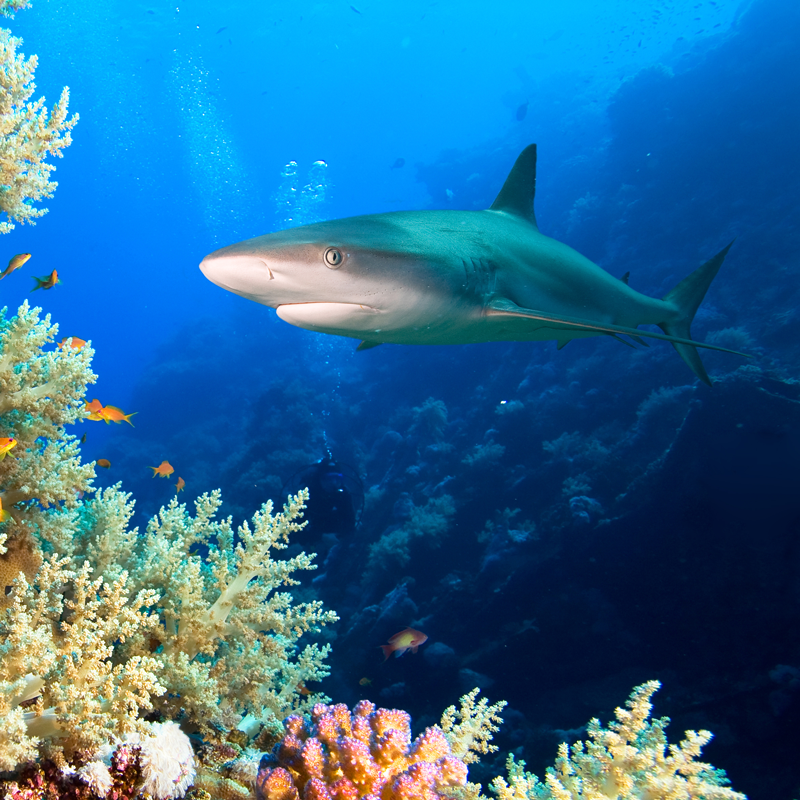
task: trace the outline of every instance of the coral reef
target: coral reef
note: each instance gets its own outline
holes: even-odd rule
[[[634,689],[624,708],[615,709],[616,720],[605,729],[596,718],[586,726],[590,741],[560,746],[555,768],[549,768],[544,783],[524,769],[524,762],[516,762],[512,755],[507,759],[508,780],[498,776],[490,786],[500,800],[570,800],[612,798],[663,798],[667,800],[746,800],[745,795],[728,788],[724,772],[698,760],[702,749],[713,737],[709,731],[686,731],[684,740],[678,745],[668,744],[665,731],[670,719],[665,718],[649,721],[652,705],[649,699],[660,686],[658,681],[650,681]]]
[[[59,99],[48,113],[43,97],[32,102],[31,98],[35,90],[34,75],[37,64],[36,55],[26,58],[17,51],[23,40],[13,37],[7,29],[0,29],[0,212],[6,213],[7,219],[0,222],[0,233],[7,233],[15,227],[14,222],[35,224],[34,220],[47,213],[47,208],[38,208],[33,204],[52,196],[58,184],[49,178],[55,167],[46,161],[47,156],[61,157],[63,149],[71,144],[71,131],[78,120],[78,114],[68,118],[69,88],[64,88]],[[28,5],[27,0],[4,0],[0,5],[0,13],[9,16]]]
[[[153,723],[149,736],[132,735],[116,745],[101,748],[96,758],[81,764],[75,769],[64,761],[60,755],[38,762],[31,761],[21,770],[16,779],[2,785],[7,800],[37,800],[41,798],[112,798],[116,800],[133,800],[142,796],[162,800],[184,797],[195,778],[195,759],[189,739],[174,722]]]
[[[286,735],[270,754],[262,759],[256,782],[257,800],[293,800],[302,796],[306,800],[353,800],[366,797],[387,800],[430,800],[451,795],[453,789],[466,786],[467,763],[478,760],[475,753],[488,752],[501,704],[489,707],[484,699],[475,704],[476,690],[462,700],[463,706],[458,712],[453,706],[444,713],[442,727],[432,725],[412,742],[410,718],[406,712],[395,709],[376,708],[370,701],[361,700],[351,713],[345,705],[315,705],[309,719],[294,715],[284,721]]]
[[[153,712],[199,731],[209,740],[217,740],[240,724],[252,733],[324,698],[298,688],[325,676],[328,646],[297,647],[303,634],[337,619],[318,602],[298,603],[279,587],[295,585],[294,571],[315,568],[304,552],[287,559],[273,560],[269,553],[286,548],[289,535],[300,529],[306,492],[291,497],[281,513],[273,514],[270,502],[234,532],[231,519],[215,520],[221,502],[219,491],[205,494],[196,500],[194,516],[175,499],[149,523],[144,536],[129,528],[134,503],[118,486],[99,491],[91,500],[93,464],[81,464],[79,442],[64,427],[86,417],[84,394],[91,381],[92,347],[44,349],[53,343],[58,329],[25,303],[13,319],[0,318],[0,435],[17,443],[0,465],[0,497],[10,517],[0,525],[0,573],[4,588],[0,620],[0,770],[11,771],[42,757],[38,773],[20,774],[20,780],[42,785],[57,779],[47,775],[46,758],[59,763],[60,780],[78,770],[78,780],[100,792],[115,783],[96,759],[106,748],[136,748],[139,779],[157,784],[168,771],[161,756],[147,757],[146,741],[180,731],[151,721]],[[177,758],[188,776],[189,756]],[[168,797],[160,788],[149,794]]]

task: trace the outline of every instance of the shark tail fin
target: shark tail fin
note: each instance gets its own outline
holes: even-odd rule
[[[733,242],[731,242],[717,254],[685,278],[662,299],[676,308],[679,313],[678,318],[668,322],[660,323],[659,327],[668,335],[691,340],[690,326],[698,308],[713,280],[717,274]],[[695,346],[673,343],[673,346],[684,361],[701,381],[710,387],[712,384]]]

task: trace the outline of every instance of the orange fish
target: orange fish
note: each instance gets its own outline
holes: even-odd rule
[[[0,523],[8,521],[12,519],[11,515],[7,511],[2,508],[2,499],[0,496]]]
[[[53,288],[56,284],[60,284],[62,282],[58,277],[58,272],[54,269],[51,274],[42,278],[38,278],[34,275],[33,278],[37,285],[31,291],[42,289],[47,290]]]
[[[105,420],[107,424],[112,421],[120,425],[122,421],[125,421],[133,427],[130,417],[139,412],[133,412],[126,415],[121,409],[107,404],[99,413],[100,417]]]
[[[416,653],[419,647],[426,642],[428,638],[426,634],[410,628],[407,628],[402,631],[394,635],[388,640],[388,644],[380,646],[385,656],[384,660],[388,659],[393,652],[397,658],[401,656],[410,649],[412,653]]]
[[[111,462],[107,459],[101,458],[96,461],[97,466],[107,469],[111,467]]]
[[[88,418],[97,421],[104,419],[101,415],[103,409],[103,405],[97,398],[88,403],[85,404],[85,409],[88,413]]]
[[[80,350],[85,346],[87,342],[80,338],[72,336],[74,337],[64,337],[61,341],[57,346],[61,348],[65,347],[68,341],[71,339],[71,345],[70,345],[73,349]]]
[[[296,690],[303,696],[308,696],[314,693],[307,688],[303,682],[297,683]]]
[[[30,253],[23,253],[15,255],[11,258],[5,270],[0,275],[0,280],[4,278],[23,265],[30,259],[31,255]]]
[[[185,482],[183,478],[179,476],[178,479],[176,486],[176,494],[184,490],[185,484]]]
[[[15,447],[17,443],[16,439],[12,437],[6,438],[0,438],[0,460],[3,460],[13,447]]]
[[[157,475],[161,477],[168,477],[174,472],[174,468],[172,466],[168,461],[164,460],[158,467],[148,467],[153,470],[153,478]]]

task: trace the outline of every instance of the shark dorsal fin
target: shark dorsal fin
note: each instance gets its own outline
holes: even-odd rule
[[[536,183],[536,172],[537,148],[536,144],[531,144],[523,150],[518,157],[497,197],[490,208],[495,211],[501,211],[522,217],[538,228],[534,212],[534,203]]]

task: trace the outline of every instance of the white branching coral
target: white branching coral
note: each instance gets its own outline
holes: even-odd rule
[[[0,0],[0,13],[8,17],[13,17],[13,12],[29,7],[29,0]]]
[[[149,698],[164,691],[155,674],[160,664],[152,657],[137,657],[115,665],[112,660],[115,644],[141,630],[151,629],[158,624],[157,615],[139,610],[153,605],[159,597],[152,591],[143,591],[131,602],[124,590],[125,578],[106,586],[101,578],[91,581],[88,564],[78,574],[68,569],[68,559],[51,556],[45,560],[32,586],[21,574],[15,581],[12,605],[0,621],[0,726],[4,731],[8,723],[16,729],[17,748],[0,748],[0,769],[13,769],[24,747],[30,758],[41,738],[67,738],[68,749],[95,749],[113,737],[136,729],[140,710],[153,708]],[[23,710],[23,706],[35,699],[33,707]]]
[[[297,654],[297,642],[303,634],[337,619],[335,613],[324,610],[320,602],[294,604],[291,593],[276,591],[282,586],[298,585],[294,571],[316,569],[305,552],[287,560],[271,560],[270,550],[285,548],[290,534],[298,529],[307,494],[304,490],[289,499],[282,512],[273,516],[270,502],[254,515],[252,528],[246,521],[236,532],[236,546],[230,518],[215,520],[221,501],[219,491],[204,494],[196,501],[194,517],[175,499],[150,522],[140,548],[135,552],[132,572],[141,586],[163,585],[163,596],[159,606],[164,625],[153,634],[159,645],[156,651],[173,683],[183,690],[164,699],[159,707],[170,716],[179,710],[204,728],[250,713],[268,720],[271,715],[281,716],[300,707],[297,686],[306,681],[317,681],[329,673],[323,662],[329,647],[307,646]],[[209,554],[202,559],[192,551],[199,545]],[[306,706],[320,698],[310,698],[301,705]],[[163,575],[171,576],[164,586]]]
[[[669,719],[664,717],[650,722],[651,696],[661,685],[656,681],[650,681],[634,689],[624,708],[615,709],[616,720],[605,729],[596,718],[587,725],[589,741],[560,746],[555,768],[549,768],[544,783],[524,769],[524,762],[516,762],[511,755],[507,761],[508,779],[497,777],[490,787],[501,800],[625,800],[636,798],[656,800],[746,800],[746,796],[729,788],[724,772],[698,760],[703,746],[713,737],[709,731],[686,731],[684,740],[678,745],[668,743],[665,732]]]
[[[0,436],[16,438],[17,444],[6,459],[0,461],[0,494],[4,509],[11,512],[15,520],[34,522],[39,510],[29,513],[21,506],[19,512],[12,511],[11,506],[33,500],[45,508],[64,504],[75,508],[80,492],[89,491],[94,473],[92,465],[81,464],[77,438],[66,433],[65,426],[85,417],[84,400],[87,385],[97,380],[90,367],[93,350],[88,344],[80,349],[66,347],[44,350],[55,341],[59,326],[51,324],[49,315],[40,320],[40,308],[30,308],[26,301],[11,320],[5,320],[5,309],[0,314]]]
[[[14,228],[14,222],[35,224],[34,220],[48,212],[46,208],[38,208],[33,204],[52,196],[58,184],[49,178],[55,166],[45,160],[50,156],[61,157],[63,149],[71,144],[71,130],[78,120],[78,115],[68,116],[69,89],[64,88],[59,99],[48,113],[44,98],[30,101],[35,90],[34,75],[37,64],[36,55],[27,58],[16,51],[23,41],[12,36],[8,30],[0,29],[0,212],[6,213],[7,219],[0,222],[0,233],[7,233]],[[27,5],[26,0],[1,0],[0,12],[8,16]]]
[[[152,520],[143,536],[129,526],[134,507],[129,495],[112,486],[85,500],[81,495],[92,492],[93,464],[81,464],[79,443],[64,427],[86,417],[84,398],[87,384],[93,382],[91,346],[52,348],[57,328],[25,304],[11,320],[0,315],[0,439],[14,443],[0,463],[0,497],[9,516],[0,527],[0,772],[41,756],[43,746],[56,747],[68,758],[79,750],[85,757],[116,741],[152,735],[153,725],[142,718],[151,711],[193,724],[211,738],[219,738],[247,717],[251,731],[326,697],[300,694],[299,686],[326,677],[328,646],[298,644],[303,635],[337,619],[317,602],[297,603],[282,587],[296,586],[295,571],[315,568],[306,554],[274,561],[269,554],[286,547],[289,534],[301,528],[306,492],[291,497],[280,514],[267,504],[235,532],[230,519],[216,520],[221,502],[219,491],[198,498],[193,514],[174,500]],[[99,771],[80,777],[102,789],[104,775]]]
[[[143,728],[142,713],[155,708],[167,717],[185,719],[213,737],[213,728],[232,729],[247,713],[251,721],[270,722],[322,699],[320,695],[302,697],[297,690],[302,682],[320,680],[329,673],[324,661],[329,648],[311,644],[298,651],[297,642],[304,633],[337,619],[318,602],[294,603],[291,594],[275,590],[295,584],[294,570],[315,568],[306,553],[278,562],[270,559],[269,549],[285,547],[288,535],[299,527],[305,491],[290,499],[283,512],[272,516],[270,503],[257,512],[251,525],[240,525],[236,547],[230,520],[214,520],[221,501],[217,491],[198,498],[194,517],[174,501],[149,523],[145,537],[126,530],[130,511],[128,496],[116,489],[108,489],[80,509],[80,520],[67,556],[48,555],[32,583],[22,573],[14,580],[11,606],[0,619],[0,728],[13,732],[6,741],[0,736],[0,769],[10,769],[33,754],[40,740],[56,737],[65,749],[94,751],[109,740]],[[106,558],[116,540],[131,572]],[[93,553],[108,574],[104,577],[88,560],[75,570],[82,551]],[[197,544],[209,550],[205,559],[191,552]]]
[[[440,723],[442,729],[451,746],[453,755],[468,764],[479,761],[480,754],[486,754],[497,751],[497,747],[490,744],[493,734],[497,732],[502,721],[500,713],[507,703],[503,700],[489,706],[487,698],[477,699],[480,689],[476,688],[460,698],[459,707],[451,706],[444,710]]]

